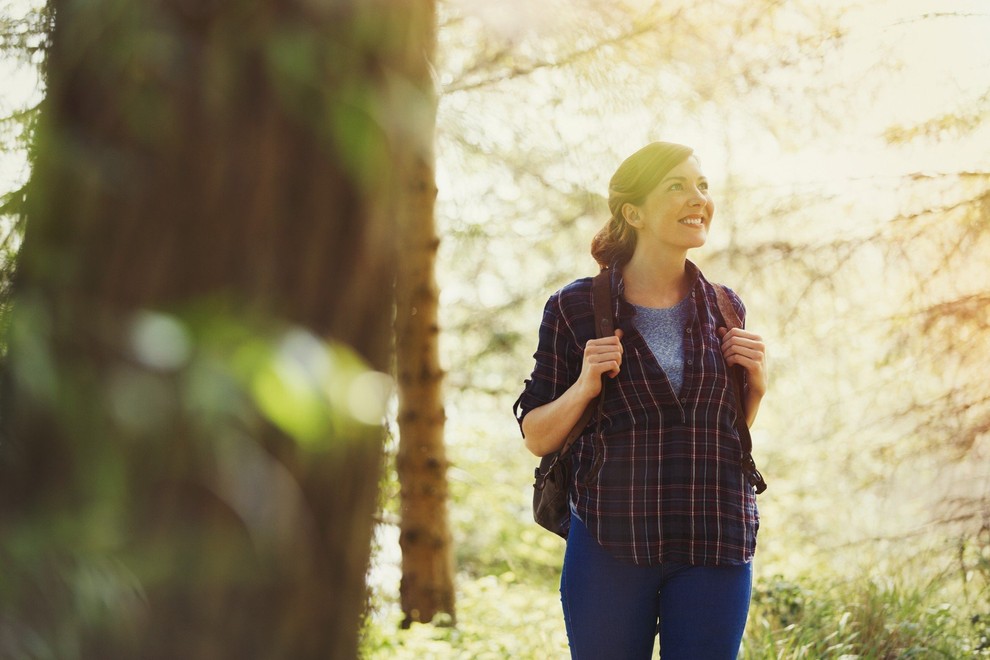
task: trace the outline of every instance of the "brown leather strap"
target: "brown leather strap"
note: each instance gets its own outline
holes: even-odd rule
[[[742,451],[741,464],[749,479],[758,494],[764,492],[768,486],[756,466],[752,456],[753,444],[746,417],[744,393],[744,369],[738,365],[730,369],[730,378],[732,382],[738,411],[736,426]],[[718,284],[714,284],[719,311],[728,329],[741,328],[742,323],[724,287]]]
[[[730,369],[730,378],[732,382],[738,411],[737,426],[743,451],[752,452],[752,442],[746,418],[745,400],[743,396],[743,369],[738,365]],[[723,285],[714,284],[719,311],[728,330],[743,327],[740,319]]]
[[[611,269],[604,269],[593,279],[592,290],[592,298],[593,308],[596,319],[596,328],[597,338],[611,337],[614,333],[613,301],[611,293]]]
[[[603,268],[600,273],[594,277],[592,284],[592,305],[595,318],[596,338],[608,337],[614,334],[613,300],[611,293],[611,271]],[[588,404],[578,421],[569,433],[560,451],[561,456],[566,455],[575,441],[580,436],[591,420],[597,410],[600,418],[603,401],[601,394]]]
[[[714,284],[717,300],[719,310],[729,329],[742,327],[741,321],[730,299],[726,290],[722,285]]]

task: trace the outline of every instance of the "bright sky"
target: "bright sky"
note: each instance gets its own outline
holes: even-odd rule
[[[40,99],[36,72],[30,68],[0,57],[0,117],[8,116],[13,112],[36,103]],[[28,171],[24,153],[0,153],[0,196],[18,187],[26,178]],[[42,6],[43,0],[8,0],[8,2],[0,4],[0,13],[14,17],[24,16],[33,6]]]
[[[827,149],[815,149],[811,154],[775,152],[761,144],[757,150],[768,156],[758,169],[769,177],[816,181],[875,176],[878,172],[941,171],[989,167],[990,128],[986,128],[972,140],[894,150],[885,147],[877,137],[894,122],[909,125],[942,113],[952,113],[964,103],[990,91],[990,0],[868,0],[860,9],[844,11],[844,23],[851,32],[846,46],[831,69],[840,85],[845,72],[849,80],[857,80],[859,71],[875,62],[895,60],[902,63],[899,73],[891,74],[877,97],[861,96],[857,120],[837,133]],[[507,35],[536,26],[553,27],[553,14],[561,10],[560,1],[537,4],[549,11],[539,12],[531,1],[517,3],[510,12],[507,2],[496,6],[479,0],[451,0],[483,20],[491,30]],[[37,79],[31,69],[9,61],[0,61],[0,115],[38,101]],[[20,184],[28,174],[23,153],[0,155],[0,195]],[[685,127],[683,141],[696,146],[700,154],[723,149],[720,143],[705,144],[713,139],[702,130]],[[17,17],[44,0],[6,0],[0,10]],[[630,152],[640,145],[641,137],[630,133]],[[575,125],[575,131],[601,129]],[[824,6],[833,7],[840,3],[821,0]],[[720,163],[708,160],[708,168],[718,168]]]
[[[861,98],[859,125],[837,136],[836,169],[846,170],[851,177],[866,176],[875,171],[955,171],[978,166],[986,169],[990,164],[990,139],[928,146],[922,149],[896,150],[887,149],[874,139],[893,124],[909,126],[943,114],[957,112],[967,103],[990,91],[990,3],[986,0],[888,0],[884,2],[871,2],[863,9],[849,13],[845,21],[851,32],[842,66],[854,80],[857,71],[874,62],[891,61],[902,63],[899,71],[891,73],[875,100],[866,95]],[[842,156],[846,148],[858,148],[861,156],[855,163]],[[988,139],[985,127],[982,137]]]
[[[908,127],[942,115],[956,112],[990,91],[990,0],[883,0],[865,2],[863,7],[844,11],[841,19],[849,33],[840,52],[830,56],[826,73],[836,86],[846,87],[844,97],[851,99],[851,105],[837,108],[837,114],[852,113],[824,144],[806,145],[806,149],[778,151],[773,144],[762,143],[754,149],[745,149],[746,137],[737,135],[738,151],[765,156],[755,170],[772,181],[837,181],[916,172],[947,172],[979,168],[990,169],[990,125],[968,141],[945,140],[938,144],[926,142],[894,149],[882,141],[883,132],[895,124]],[[880,64],[897,66],[885,73],[875,89],[855,89],[865,71]],[[702,129],[685,137],[686,144],[698,145],[699,152],[709,151],[702,146],[713,139]],[[724,147],[717,140],[711,144],[710,151],[721,152]]]

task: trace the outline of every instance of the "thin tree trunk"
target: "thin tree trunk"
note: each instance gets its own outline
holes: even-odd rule
[[[27,205],[27,227],[15,285],[9,362],[4,372],[4,435],[0,449],[0,562],[6,575],[0,599],[0,655],[5,657],[278,658],[355,658],[384,436],[370,394],[389,366],[397,210],[407,207],[403,176],[414,160],[416,135],[432,130],[432,108],[400,74],[406,56],[434,38],[417,15],[431,3],[285,0],[88,0],[53,0],[55,27],[47,66],[48,83]]]
[[[405,615],[404,627],[414,622],[430,622],[437,613],[455,614],[452,549],[447,514],[447,462],[444,445],[444,413],[442,397],[442,375],[438,353],[438,293],[434,274],[438,242],[434,218],[436,190],[431,130],[422,143],[422,149],[405,182],[411,203],[400,215],[400,262],[396,285],[396,356],[399,392],[399,444],[397,468],[400,483],[401,515],[400,543],[402,554],[401,606]],[[423,94],[435,102],[435,94],[429,68],[432,48],[410,56],[410,77],[419,81]]]

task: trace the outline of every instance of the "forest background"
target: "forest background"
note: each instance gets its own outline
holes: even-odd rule
[[[456,566],[457,618],[400,630],[397,477],[385,471],[362,644],[365,657],[561,657],[566,648],[556,586],[563,543],[530,522],[528,489],[535,460],[523,449],[510,407],[530,369],[542,305],[555,288],[595,270],[586,246],[605,218],[606,181],[622,158],[652,139],[693,145],[711,181],[717,209],[711,240],[693,257],[710,278],[731,285],[748,305],[748,326],[765,337],[771,358],[772,386],[754,430],[755,454],[771,486],[759,500],[762,517],[753,609],[743,649],[744,657],[966,657],[990,653],[990,120],[990,7],[985,0],[857,2],[774,1],[489,3],[454,0],[438,3],[437,90],[437,263],[451,528]],[[0,168],[4,189],[16,192],[28,177],[23,111],[36,105],[44,93],[30,58],[7,56],[3,71],[4,159]],[[11,260],[19,247],[18,224],[5,216],[5,258]],[[32,6],[8,3],[5,15],[14,25]]]

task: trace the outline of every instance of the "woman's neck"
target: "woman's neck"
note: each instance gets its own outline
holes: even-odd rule
[[[647,254],[645,250],[637,249],[630,260],[622,269],[624,285],[624,297],[630,303],[646,307],[670,307],[675,305],[688,295],[691,285],[686,269],[687,250],[675,254]]]

